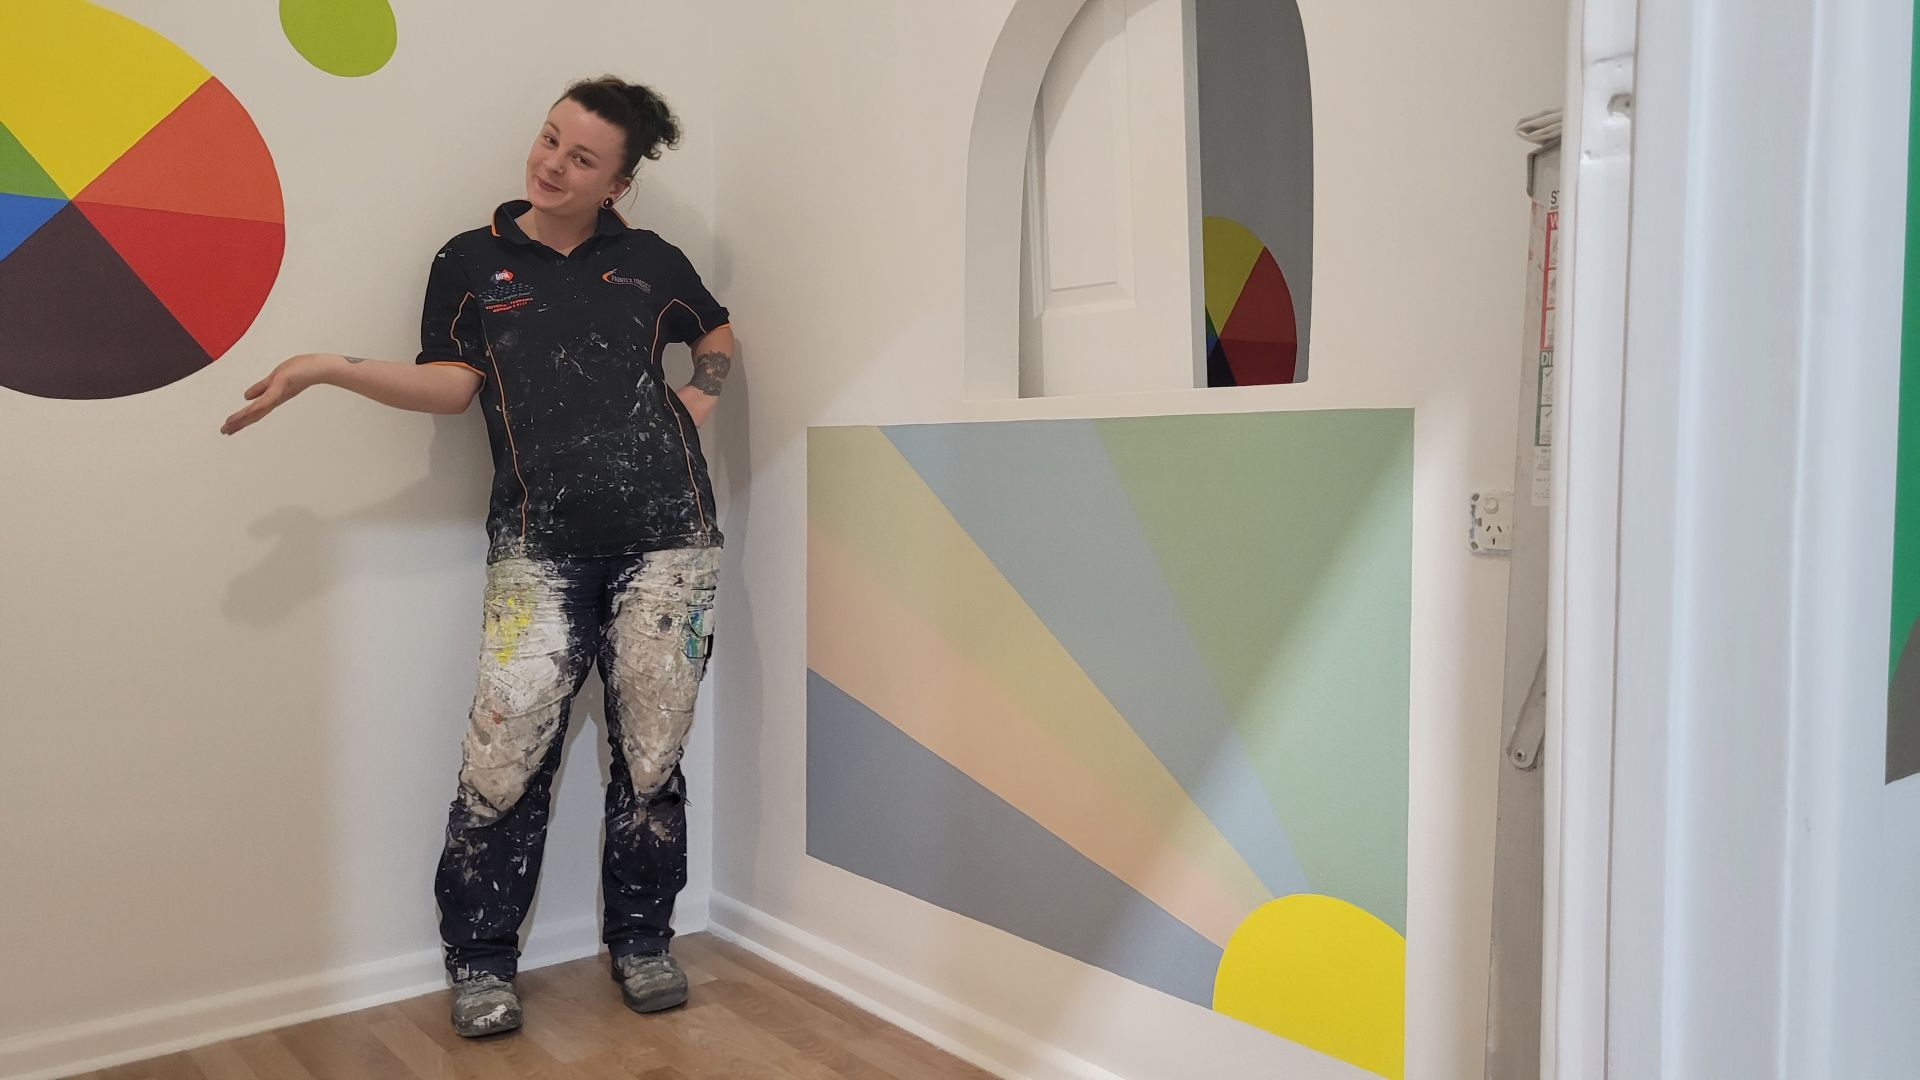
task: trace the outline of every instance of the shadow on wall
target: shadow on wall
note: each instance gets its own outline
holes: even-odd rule
[[[428,451],[426,474],[416,482],[372,504],[330,518],[303,504],[290,504],[268,512],[249,527],[249,534],[272,545],[258,562],[234,575],[222,611],[235,622],[266,630],[284,621],[297,609],[331,592],[337,581],[337,553],[342,534],[372,524],[383,528],[468,523],[478,532],[484,519],[490,457],[483,430],[470,415],[432,417],[435,429]],[[424,569],[439,569],[446,564],[446,552],[418,548],[396,551],[400,559],[386,569],[397,577]]]
[[[725,393],[724,417],[717,420],[711,465],[718,465],[712,476],[728,542],[723,554],[714,658],[702,696],[707,703],[716,746],[724,736],[728,745],[749,750],[766,745],[763,735],[768,720],[765,665],[755,633],[755,609],[745,569],[753,553],[752,512],[752,348],[743,337],[738,342],[739,377],[730,382]],[[760,821],[763,785],[757,778],[761,769],[757,755],[748,759],[738,751],[726,756],[734,766],[724,772],[716,769],[710,799],[727,803],[729,819],[751,822]],[[744,894],[757,896],[762,883],[749,873]]]
[[[327,956],[336,962],[385,957],[439,940],[430,879],[442,845],[445,810],[456,794],[459,752],[472,694],[472,668],[480,646],[485,557],[484,525],[492,462],[476,408],[463,416],[435,417],[425,476],[381,500],[332,517],[299,505],[282,506],[255,520],[249,532],[272,543],[265,556],[233,577],[222,609],[235,621],[269,634],[312,603],[337,612],[340,625],[323,640],[340,643],[334,655],[288,658],[288,677],[313,684],[291,709],[327,731],[320,748],[334,759],[322,782],[329,794],[311,807],[325,841],[305,848],[314,909],[296,917],[303,927],[347,923],[337,942],[354,957]],[[558,853],[579,856],[580,828],[592,829],[591,850],[599,850],[600,794],[611,767],[603,678],[596,668],[573,700],[552,796],[555,813],[542,880],[522,928],[522,941],[542,927],[542,905],[591,887],[596,927],[603,908],[598,872]],[[591,739],[598,764],[593,779],[568,781],[578,738]],[[444,610],[449,588],[472,617],[453,624],[427,612]],[[423,583],[439,602],[410,604],[405,599]],[[375,686],[405,687],[406,701],[374,696]],[[450,680],[409,678],[426,670],[455,673]],[[382,917],[375,905],[398,900],[405,906]],[[374,942],[367,933],[389,934],[396,923],[406,932]],[[406,836],[391,836],[395,821],[409,824]]]
[[[459,748],[472,693],[471,671],[478,652],[485,558],[484,519],[492,463],[483,429],[474,410],[465,416],[435,417],[425,476],[377,502],[331,517],[301,505],[282,506],[257,519],[248,531],[272,544],[262,558],[233,577],[222,609],[230,619],[269,634],[312,603],[325,607],[340,625],[321,639],[336,644],[331,655],[287,657],[286,677],[312,687],[286,706],[326,735],[301,740],[333,760],[321,776],[326,795],[305,808],[321,841],[304,846],[298,875],[309,879],[313,908],[290,919],[311,931],[331,925],[339,928],[323,957],[329,966],[409,952],[439,940],[430,880],[443,838],[444,814],[456,791]],[[576,740],[585,736],[597,746],[598,776],[589,786],[598,791],[612,761],[604,737],[604,685],[596,673],[576,697],[553,790],[558,810]],[[523,926],[523,936],[541,926],[540,908],[553,889],[578,890],[581,883],[546,873]],[[454,624],[428,613],[444,609],[450,589],[473,617]],[[401,688],[404,700],[380,695],[379,688]],[[453,673],[450,678],[416,678],[424,672]],[[404,835],[394,836],[394,823],[408,823]]]
[[[224,616],[262,638],[301,643],[298,654],[273,649],[274,672],[267,678],[285,691],[262,705],[266,722],[282,730],[283,752],[310,759],[301,774],[316,790],[286,808],[300,819],[274,872],[282,884],[274,902],[299,895],[306,910],[279,912],[286,925],[299,928],[300,973],[409,955],[438,940],[430,877],[441,844],[445,808],[454,795],[459,743],[471,694],[473,657],[477,655],[485,547],[483,525],[491,458],[476,412],[435,418],[423,476],[376,501],[330,516],[304,503],[287,503],[258,516],[246,531],[268,546],[257,560],[234,571],[221,605]],[[355,400],[344,406],[379,422],[378,406]],[[471,618],[449,626],[447,611],[470,610]]]

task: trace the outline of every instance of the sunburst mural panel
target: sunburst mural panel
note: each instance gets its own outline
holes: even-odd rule
[[[1220,1011],[1384,1075],[1398,1075],[1403,1025],[1412,418],[1406,410],[1364,410],[812,430],[809,441],[809,625],[808,850],[815,857],[1146,985]]]

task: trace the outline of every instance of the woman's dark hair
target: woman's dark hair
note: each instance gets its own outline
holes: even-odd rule
[[[642,158],[658,161],[664,149],[677,146],[681,133],[679,122],[663,99],[650,88],[609,75],[573,83],[559,100],[572,100],[624,131],[626,147],[621,176],[631,176]]]

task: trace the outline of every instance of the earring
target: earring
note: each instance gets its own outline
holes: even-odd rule
[[[610,197],[603,200],[603,208],[610,209],[614,207],[614,200]]]

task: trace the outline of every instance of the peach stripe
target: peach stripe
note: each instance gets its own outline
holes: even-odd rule
[[[895,601],[831,539],[816,530],[809,533],[808,665],[828,680],[1222,949],[1250,908],[1246,899],[1225,888],[1183,848],[1061,746],[1039,735],[1039,727],[975,665],[931,631],[919,617]],[[1200,837],[1183,836],[1180,845],[1212,846]],[[1211,844],[1226,845],[1209,824]]]

